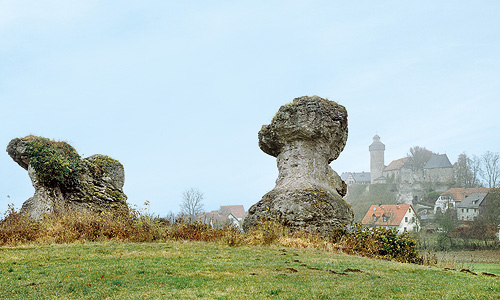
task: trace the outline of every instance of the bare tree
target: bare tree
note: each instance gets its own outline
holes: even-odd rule
[[[410,152],[408,155],[408,164],[414,171],[423,170],[424,167],[428,160],[434,155],[436,154],[429,150],[428,151],[425,147],[415,146],[410,148]]]
[[[203,197],[203,193],[196,188],[192,188],[184,191],[182,195],[182,202],[180,206],[181,208],[181,213],[188,217],[190,222],[196,222],[198,214],[203,213],[203,202],[202,204]]]
[[[456,163],[455,164],[455,176],[457,185],[463,188],[475,188],[481,186],[481,182],[479,178],[481,171],[481,160],[476,156],[469,157],[464,153],[460,154]]]
[[[485,181],[488,185],[488,188],[493,188],[500,187],[500,154],[488,151],[481,157],[484,168],[483,171],[483,177]]]
[[[469,169],[470,167],[472,181],[471,182],[472,187],[482,187],[483,185],[480,179],[480,175],[482,171],[481,160],[478,156],[474,155],[470,158],[469,165]]]

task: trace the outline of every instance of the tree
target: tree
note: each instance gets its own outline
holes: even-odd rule
[[[408,158],[409,158],[407,163],[411,168],[414,171],[423,170],[424,167],[427,162],[432,156],[436,154],[431,151],[426,149],[425,147],[415,146],[410,148],[410,153],[408,154]]]
[[[485,181],[488,185],[488,188],[493,188],[500,187],[500,154],[488,151],[481,157],[483,165],[483,177]]]
[[[386,204],[397,204],[396,193],[396,188],[394,184],[385,184],[379,183],[377,184],[373,184],[369,185],[368,191],[366,197],[370,205],[375,204],[381,205]]]
[[[458,186],[464,188],[474,188],[482,186],[479,177],[481,173],[481,160],[476,156],[469,157],[464,153],[460,154],[456,163],[455,164],[455,178]]]
[[[438,226],[438,231],[439,233],[437,242],[439,250],[447,250],[453,247],[453,236],[457,227],[457,215],[456,210],[452,209],[448,209],[442,214],[437,214],[436,219]]]
[[[182,195],[182,202],[180,206],[181,208],[181,213],[188,217],[190,222],[196,222],[198,214],[203,213],[203,202],[202,204],[203,197],[203,193],[196,188],[192,188],[184,191]]]
[[[480,213],[482,217],[484,217],[488,224],[491,224],[497,226],[500,222],[500,189],[492,189],[488,194],[483,201],[485,205],[484,209]]]

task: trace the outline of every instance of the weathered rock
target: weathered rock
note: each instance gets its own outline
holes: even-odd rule
[[[316,96],[310,97],[304,96],[293,100],[293,102],[282,106],[273,119],[270,125],[263,126],[258,135],[260,148],[266,153],[277,158],[277,163],[279,174],[275,188],[269,192],[257,203],[251,207],[243,225],[245,230],[255,227],[261,219],[273,219],[294,230],[304,229],[308,231],[326,234],[352,223],[353,215],[351,208],[342,198],[346,193],[347,187],[338,174],[328,165],[338,157],[345,146],[348,133],[346,108],[336,103]]]
[[[34,218],[40,218],[45,214],[57,211],[73,210],[108,211],[114,212],[127,210],[126,196],[123,192],[124,178],[124,168],[120,162],[105,155],[95,155],[82,159],[72,147],[66,143],[53,141],[39,137],[29,136],[22,139],[17,138],[10,141],[7,147],[7,151],[11,158],[27,171],[35,190],[34,196],[24,202],[21,210]]]

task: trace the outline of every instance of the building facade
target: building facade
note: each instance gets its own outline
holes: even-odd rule
[[[472,221],[480,215],[480,206],[483,201],[487,195],[487,193],[474,193],[462,200],[457,206],[457,219],[461,221]]]

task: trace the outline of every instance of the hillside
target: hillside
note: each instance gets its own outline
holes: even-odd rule
[[[0,298],[19,299],[182,299],[397,299],[497,299],[500,292],[500,278],[430,267],[379,260],[315,250],[277,247],[249,246],[231,247],[216,243],[194,242],[169,242],[165,243],[97,243],[45,246],[0,247]]]

